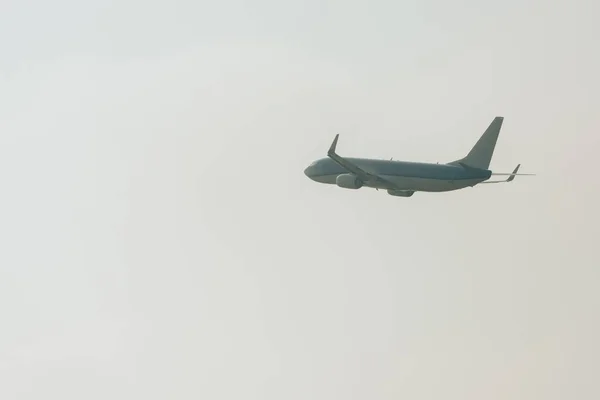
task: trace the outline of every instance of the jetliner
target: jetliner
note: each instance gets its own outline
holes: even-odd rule
[[[351,189],[358,189],[365,187],[387,190],[388,195],[403,197],[410,197],[416,192],[447,192],[474,186],[483,183],[505,183],[513,181],[516,175],[535,175],[533,174],[518,174],[520,163],[512,173],[493,173],[489,167],[504,117],[497,116],[492,122],[474,146],[466,156],[458,160],[443,164],[439,164],[359,158],[345,158],[340,156],[335,152],[340,134],[336,135],[328,151],[327,157],[315,161],[304,170],[305,175],[314,181],[326,184],[334,184],[342,188]],[[503,180],[488,180],[493,176],[509,176]]]

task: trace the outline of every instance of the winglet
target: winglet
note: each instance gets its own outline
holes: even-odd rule
[[[328,151],[328,155],[330,155],[335,154],[336,146],[337,148],[337,143],[339,138],[339,134],[336,134],[336,135]]]
[[[520,164],[518,164],[514,171],[512,173],[508,178],[506,181],[507,182],[511,182],[515,177],[520,167]]]
[[[491,173],[491,175],[500,176],[508,176],[508,178],[504,180],[498,181],[485,181],[480,183],[492,183],[509,182],[513,181],[517,175],[520,176],[534,176],[537,174],[532,174],[528,173],[522,174],[517,173],[521,165],[519,163],[512,173]]]

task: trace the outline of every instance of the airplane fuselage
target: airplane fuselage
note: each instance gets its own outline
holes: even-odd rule
[[[410,162],[360,158],[345,158],[350,162],[367,172],[381,177],[394,184],[393,190],[433,192],[445,192],[473,186],[490,178],[492,172],[486,169],[470,168],[459,165]],[[304,173],[311,179],[317,182],[327,184],[337,184],[338,176],[352,173],[330,158],[323,158],[314,162],[305,169]],[[363,186],[381,189],[393,189],[382,184],[366,181]]]
[[[361,158],[348,158],[340,156],[336,151],[339,135],[336,135],[327,153],[327,157],[315,161],[304,170],[305,175],[314,181],[326,184],[334,184],[342,188],[351,189],[359,189],[364,186],[379,189],[385,189],[389,195],[403,197],[410,197],[417,192],[447,192],[475,186],[481,183],[501,183],[512,182],[516,175],[532,175],[530,174],[517,174],[520,164],[516,167],[512,173],[493,173],[489,168],[493,153],[504,118],[497,115],[466,156],[444,164]],[[493,175],[503,175],[509,177],[502,180],[488,180]]]

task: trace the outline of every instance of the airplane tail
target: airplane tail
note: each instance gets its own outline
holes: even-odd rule
[[[468,154],[467,156],[459,160],[453,162],[450,164],[458,164],[481,169],[488,169],[491,161],[503,121],[503,117],[494,117],[494,119],[475,145]]]

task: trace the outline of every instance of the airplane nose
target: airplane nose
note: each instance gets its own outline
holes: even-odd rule
[[[313,179],[313,177],[315,174],[315,166],[313,165],[311,165],[304,169],[304,174],[309,178]]]

